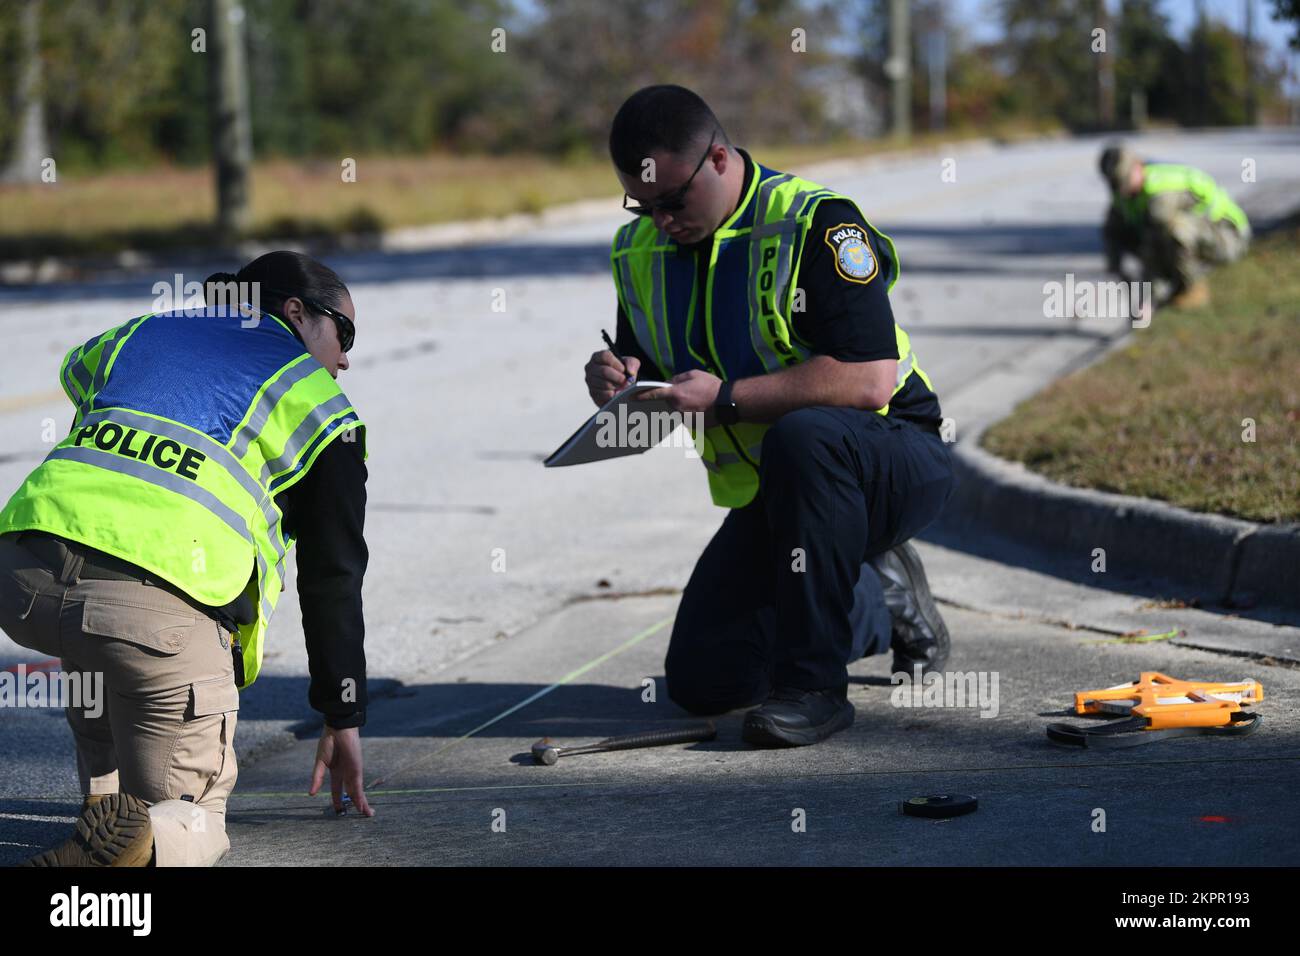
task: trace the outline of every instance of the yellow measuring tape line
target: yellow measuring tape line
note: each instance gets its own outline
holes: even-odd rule
[[[453,747],[581,676],[594,668],[633,647],[659,631],[673,620],[672,615],[650,626],[616,647],[572,671],[560,679],[433,751],[368,784],[366,788],[367,796],[376,795],[452,792],[461,790],[502,789],[507,787],[434,788],[403,790],[372,791],[370,787],[376,787],[387,779],[394,777],[434,760]],[[241,793],[234,791],[230,798],[306,798],[306,792],[265,792],[257,791]],[[323,790],[327,799],[329,794]]]

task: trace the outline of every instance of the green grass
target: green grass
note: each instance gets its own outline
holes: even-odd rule
[[[1210,275],[1213,301],[1207,308],[1158,310],[1147,330],[1135,330],[1131,343],[1093,366],[1064,378],[1027,402],[986,434],[984,447],[1061,483],[1163,500],[1182,507],[1265,522],[1300,521],[1300,227],[1293,226],[1257,242],[1247,257]],[[1243,440],[1247,418],[1254,421],[1255,441]]]
[[[340,160],[268,160],[255,163],[252,175],[252,238],[294,238],[370,234],[396,228],[525,213],[576,200],[620,196],[619,186],[605,156],[564,160],[533,156],[430,156],[356,156],[356,182],[342,182]],[[149,250],[205,247],[214,244],[215,197],[211,169],[162,166],[139,171],[90,174],[60,171],[56,184],[0,185],[0,260],[56,255],[100,254],[129,249]],[[891,141],[845,141],[822,144],[753,149],[757,158],[768,165],[793,171],[819,160],[856,157],[889,150]],[[916,136],[914,145],[927,146],[989,134],[987,129]],[[1003,139],[1024,138],[1043,129],[1020,124],[996,130]]]

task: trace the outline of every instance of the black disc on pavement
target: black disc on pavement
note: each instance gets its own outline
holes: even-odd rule
[[[929,818],[948,818],[962,815],[975,811],[978,806],[977,798],[967,795],[947,794],[915,797],[899,802],[900,811],[906,815]]]

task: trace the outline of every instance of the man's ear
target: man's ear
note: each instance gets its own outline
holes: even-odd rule
[[[725,174],[728,165],[732,160],[731,153],[725,144],[715,144],[714,152],[709,161],[719,175]],[[716,151],[720,147],[723,151],[720,157]]]

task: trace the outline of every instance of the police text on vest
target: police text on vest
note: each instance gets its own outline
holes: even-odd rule
[[[160,439],[154,435],[143,436],[137,429],[129,428],[110,422],[98,422],[79,428],[74,443],[78,448],[89,441],[98,449],[142,461],[151,462],[159,468],[176,472],[180,476],[197,481],[199,468],[208,457],[195,449],[186,447],[171,439]]]

